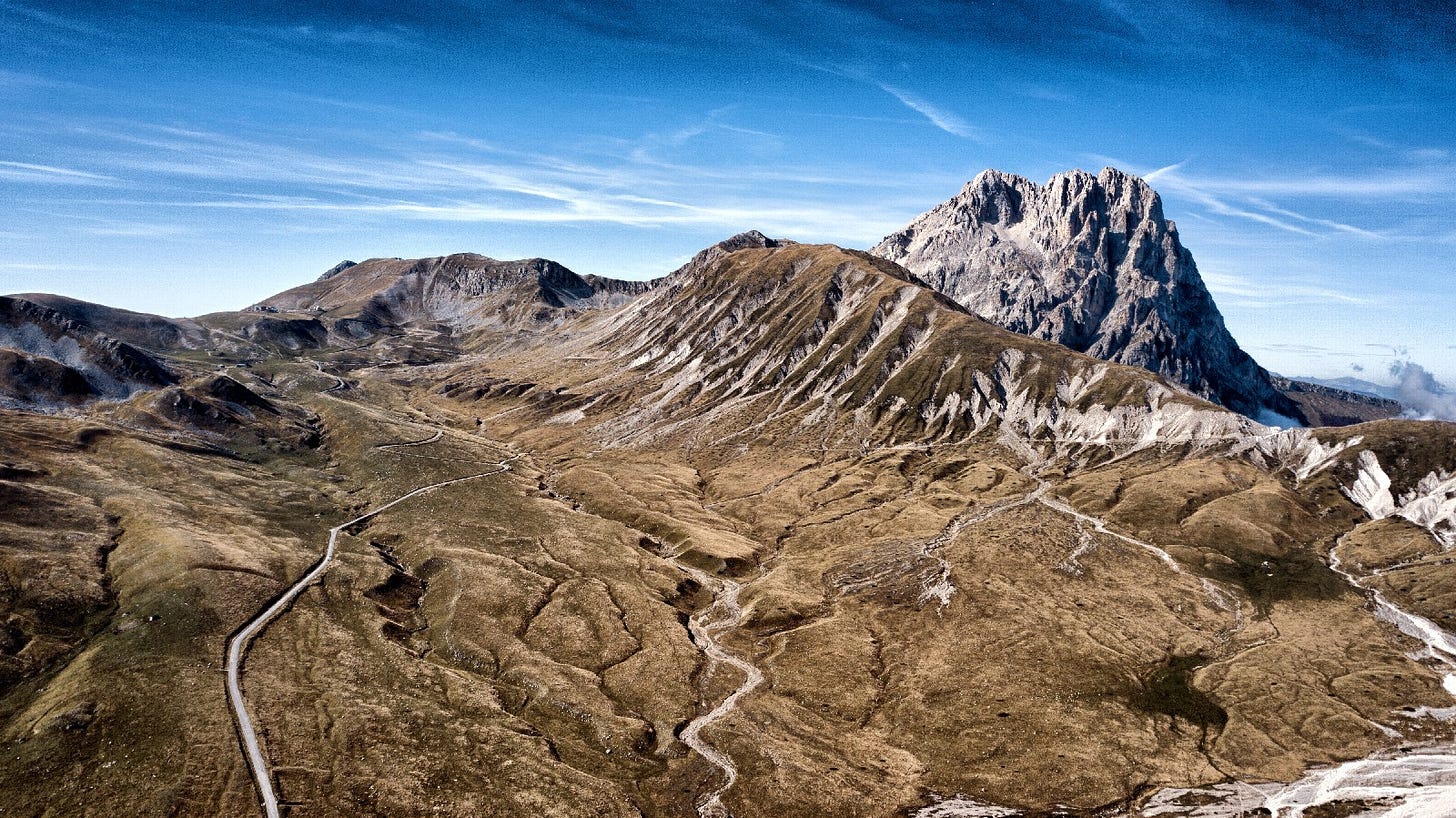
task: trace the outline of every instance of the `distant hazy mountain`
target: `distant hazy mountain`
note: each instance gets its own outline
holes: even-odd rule
[[[1327,387],[1392,400],[1398,400],[1397,389],[1393,386],[1386,386],[1362,379],[1348,376],[1325,379],[1305,376],[1301,376],[1296,380]]]
[[[1079,170],[1056,175],[1043,187],[1021,177],[989,169],[976,177],[959,194],[883,240],[870,252],[901,264],[976,314],[1017,332],[1053,341],[1093,356],[1154,371],[1208,399],[1253,417],[1267,411],[1301,418],[1298,408],[1231,336],[1188,251],[1180,243],[1175,224],[1164,217],[1160,197],[1144,181],[1109,167],[1096,176]]]
[[[1395,417],[1401,414],[1403,407],[1400,401],[1361,391],[1357,391],[1305,380],[1289,379],[1272,375],[1273,384],[1298,405],[1301,417],[1313,426],[1342,426]]]
[[[254,306],[259,311],[304,313],[319,317],[332,333],[362,338],[384,329],[413,324],[444,324],[456,330],[471,330],[487,327],[519,327],[561,317],[563,312],[612,305],[648,289],[649,283],[579,275],[554,261],[538,258],[507,262],[469,253],[422,259],[378,258],[359,263],[341,262],[313,282],[277,294]]]
[[[1456,420],[1456,391],[1439,381],[1429,372],[1419,365],[1408,361],[1393,364],[1391,373],[1396,382],[1388,386],[1349,376],[1325,380],[1305,378],[1306,384],[1319,384],[1319,388],[1330,388],[1346,390],[1346,394],[1376,396],[1386,404],[1397,407],[1397,412],[1411,417],[1425,419]],[[1291,394],[1297,401],[1298,396]]]

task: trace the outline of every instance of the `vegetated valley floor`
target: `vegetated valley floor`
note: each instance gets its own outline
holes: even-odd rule
[[[1329,557],[1402,608],[1449,626],[1456,575],[1436,538],[1405,517],[1372,520],[1347,491],[1361,476],[1351,439],[1408,469],[1396,493],[1452,462],[1449,428],[1394,421],[1296,438],[1320,465],[1305,475],[1278,462],[1190,444],[1076,449],[1016,432],[1014,395],[1062,395],[1064,418],[1096,402],[1066,384],[1092,362],[1037,346],[1000,359],[1001,421],[942,435],[922,411],[870,415],[831,395],[772,409],[782,391],[713,395],[711,359],[689,373],[603,363],[608,314],[559,345],[444,355],[441,340],[421,331],[372,350],[326,348],[230,366],[226,375],[277,410],[256,410],[264,435],[247,422],[205,435],[157,427],[125,402],[84,415],[5,411],[0,426],[0,559],[8,617],[0,628],[0,815],[259,815],[258,796],[222,686],[225,640],[317,561],[332,527],[421,487],[484,472],[513,456],[509,469],[419,495],[343,532],[330,570],[251,643],[242,683],[286,815],[689,816],[723,809],[735,816],[909,815],[946,797],[1047,815],[1134,812],[1161,788],[1298,779],[1311,766],[1452,738],[1440,665],[1374,611],[1368,594],[1328,567]],[[912,332],[900,352],[862,363],[891,392],[946,368]],[[1089,389],[1134,389],[1138,377],[1118,367],[1085,379]],[[784,355],[810,364],[853,347]],[[992,333],[959,318],[937,317],[960,333]]]

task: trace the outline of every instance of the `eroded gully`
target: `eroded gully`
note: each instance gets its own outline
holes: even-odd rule
[[[683,742],[720,770],[724,779],[719,787],[697,802],[699,818],[725,818],[730,814],[722,802],[723,795],[737,782],[737,769],[731,757],[704,739],[701,731],[727,716],[736,706],[740,698],[757,688],[764,680],[763,673],[751,663],[727,651],[719,640],[720,635],[735,628],[741,623],[744,613],[738,601],[743,585],[733,580],[715,576],[677,560],[679,567],[712,592],[714,602],[689,619],[689,628],[696,642],[716,666],[729,665],[744,674],[744,681],[714,708],[690,721],[679,736]]]
[[[1262,806],[1277,818],[1302,818],[1308,810],[1336,802],[1388,802],[1390,807],[1374,813],[1389,818],[1428,818],[1434,816],[1456,816],[1456,747],[1440,746],[1388,751],[1333,767],[1310,771],[1305,777],[1268,795]],[[1366,594],[1378,617],[1425,646],[1414,658],[1429,661],[1441,670],[1445,691],[1456,697],[1456,637],[1425,617],[1403,610],[1388,600],[1379,590],[1367,586],[1342,567],[1338,552],[1346,537],[1342,537],[1330,551],[1329,567]],[[1433,710],[1427,708],[1414,714],[1446,719],[1456,718],[1456,708]]]

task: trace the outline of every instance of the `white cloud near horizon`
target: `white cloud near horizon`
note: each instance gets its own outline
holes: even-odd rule
[[[1456,421],[1456,394],[1451,391],[1422,366],[1409,360],[1393,363],[1389,372],[1396,378],[1395,388],[1398,400],[1406,407],[1406,416],[1414,419]]]

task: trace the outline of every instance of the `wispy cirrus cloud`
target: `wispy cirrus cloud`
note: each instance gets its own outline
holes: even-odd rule
[[[957,115],[933,103],[916,93],[899,86],[884,82],[861,69],[842,65],[823,65],[810,62],[799,62],[800,67],[848,79],[877,89],[893,97],[904,106],[944,132],[963,138],[978,141],[985,141],[982,132]]]
[[[922,116],[936,127],[945,132],[963,138],[979,141],[983,138],[979,131],[958,116],[935,105],[921,97],[907,90],[881,82],[875,82],[880,89],[896,98],[904,105]]]
[[[729,105],[717,108],[677,128],[661,133],[649,133],[642,138],[631,154],[636,161],[649,164],[656,162],[658,153],[662,151],[670,152],[691,145],[700,144],[702,139],[722,139],[737,140],[740,147],[748,147],[756,153],[775,154],[783,147],[784,135],[734,123],[729,118],[738,106]]]
[[[23,182],[50,184],[85,185],[91,186],[104,185],[112,185],[118,181],[116,177],[68,168],[48,165],[9,161],[0,161],[0,179]]]
[[[1456,180],[1456,167],[1382,171],[1365,176],[1327,175],[1313,175],[1302,177],[1264,178],[1253,176],[1245,178],[1206,178],[1189,180],[1204,189],[1216,192],[1252,195],[1284,195],[1317,198],[1349,198],[1426,196],[1447,194]]]
[[[18,3],[7,0],[0,0],[0,12],[11,16],[33,30],[37,27],[93,38],[102,38],[112,36],[115,32],[104,27]]]
[[[1256,178],[1225,179],[1189,176],[1182,172],[1185,162],[1159,168],[1141,175],[1144,180],[1164,190],[1177,193],[1204,205],[1211,214],[1234,217],[1260,223],[1287,232],[1309,237],[1326,235],[1318,229],[1374,240],[1383,240],[1388,237],[1383,233],[1334,220],[1308,215],[1270,201],[1263,197],[1273,192],[1282,192],[1290,196],[1311,195],[1308,191],[1330,191],[1338,189],[1354,189],[1353,180],[1337,180],[1315,177],[1300,179],[1273,180]],[[1406,191],[1405,186],[1396,185],[1385,188],[1387,192]],[[1371,191],[1375,189],[1374,180],[1368,180]]]
[[[237,136],[202,129],[112,122],[86,132],[90,143],[82,153],[86,166],[114,172],[116,177],[77,171],[79,179],[115,179],[123,193],[91,199],[67,198],[67,206],[93,206],[132,215],[124,225],[77,228],[89,233],[114,229],[117,236],[144,236],[157,231],[151,213],[190,210],[293,214],[326,223],[396,219],[458,223],[608,224],[635,227],[684,226],[735,232],[752,227],[787,235],[867,244],[901,225],[921,207],[881,195],[869,207],[824,192],[845,185],[878,185],[857,177],[769,167],[730,170],[714,165],[664,163],[627,142],[568,157],[501,147],[488,141],[442,132],[421,132],[313,150],[308,142]],[[773,134],[727,124],[729,130],[767,139]],[[895,179],[877,184],[887,191],[911,183]]]
[[[105,269],[97,266],[55,263],[37,263],[0,261],[0,270],[6,270],[16,272],[73,272],[78,271],[101,272]]]
[[[1263,199],[1251,197],[1248,201],[1267,212],[1307,224],[1329,228],[1336,231],[1350,234],[1370,239],[1381,240],[1387,238],[1384,234],[1332,220],[1308,216],[1289,209],[1280,207]]]
[[[303,24],[272,29],[265,32],[284,40],[321,42],[338,46],[385,46],[393,48],[407,47],[412,48],[417,47],[413,40],[413,32],[406,27],[398,26],[382,28],[359,25],[344,27],[332,27],[313,24]]]
[[[257,192],[244,188],[282,184],[338,194],[367,195],[371,192],[457,194],[489,190],[563,200],[582,190],[640,196],[642,191],[673,191],[689,199],[727,190],[746,197],[768,196],[767,187],[848,188],[911,192],[958,182],[952,175],[902,174],[870,175],[814,166],[786,166],[770,163],[727,168],[718,163],[661,158],[658,151],[667,138],[650,134],[638,140],[602,140],[569,156],[503,146],[491,141],[444,131],[419,131],[403,135],[369,136],[362,141],[319,145],[261,135],[248,137],[201,129],[128,122],[114,122],[77,129],[91,141],[72,153],[88,167],[115,173],[136,190],[198,188],[233,194]],[[727,132],[766,140],[778,137],[770,132],[717,122]]]
[[[534,207],[467,199],[439,202],[387,200],[354,203],[303,198],[257,200],[239,199],[139,200],[106,202],[137,207],[306,213],[343,217],[374,216],[451,223],[534,224],[610,224],[641,228],[677,226],[720,228],[725,232],[754,228],[785,236],[881,236],[903,223],[903,216],[894,212],[865,212],[810,204],[763,207],[748,203],[699,204],[601,199],[585,195],[562,202],[563,207]]]
[[[1303,304],[1330,304],[1367,305],[1372,303],[1369,299],[1328,287],[1287,281],[1262,281],[1232,273],[1204,270],[1201,275],[1210,292],[1249,307],[1264,307],[1276,305]]]
[[[1439,149],[1426,149],[1418,158],[1423,160],[1410,167],[1376,168],[1363,175],[1316,173],[1296,175],[1272,176],[1253,172],[1229,176],[1202,176],[1184,173],[1186,161],[1160,168],[1142,175],[1145,180],[1155,180],[1198,189],[1207,193],[1243,196],[1282,196],[1341,199],[1396,198],[1414,196],[1446,196],[1456,184],[1456,164],[1449,161],[1449,154]]]
[[[54,89],[61,88],[74,89],[82,87],[75,84],[33,74],[3,69],[0,69],[0,91],[26,89]]]

